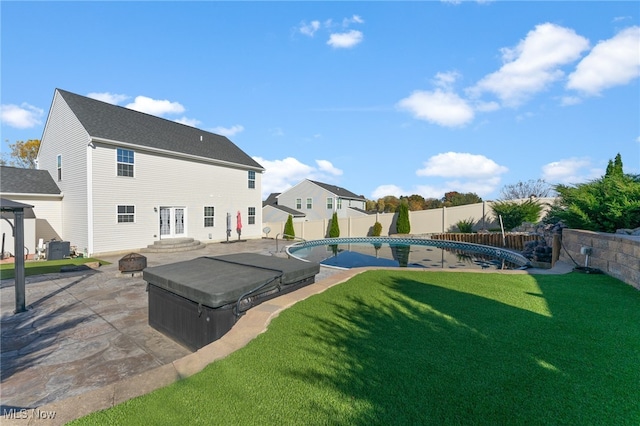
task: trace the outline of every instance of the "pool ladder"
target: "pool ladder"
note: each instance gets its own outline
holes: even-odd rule
[[[306,240],[300,237],[297,237],[293,235],[283,234],[285,233],[281,234],[277,234],[276,237],[276,253],[280,253],[278,241],[280,236],[289,240],[296,240],[304,242],[306,242]],[[287,245],[283,246],[282,251],[287,247],[285,246]]]

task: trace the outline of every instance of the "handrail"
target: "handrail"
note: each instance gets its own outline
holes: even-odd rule
[[[281,235],[284,237],[288,239],[292,239],[301,241],[306,242],[306,240],[300,237],[296,237],[295,235],[291,235],[282,233],[283,234],[280,234],[280,233],[276,235],[276,253],[280,252],[279,251],[278,244],[278,239]]]

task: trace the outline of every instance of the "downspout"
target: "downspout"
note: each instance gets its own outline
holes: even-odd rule
[[[86,160],[87,168],[87,180],[86,184],[87,196],[87,245],[83,251],[83,255],[91,255],[94,251],[94,218],[93,195],[93,157],[92,152],[95,147],[91,138],[89,136],[89,142],[87,146],[87,162]],[[78,249],[82,249],[79,246]]]

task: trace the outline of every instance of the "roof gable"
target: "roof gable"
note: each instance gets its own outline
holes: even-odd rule
[[[56,89],[73,112],[87,132],[91,137],[108,141],[121,142],[164,151],[173,152],[240,165],[255,169],[264,170],[262,166],[254,160],[226,137],[162,118],[75,94],[61,89]]]
[[[311,180],[308,181],[311,182],[336,195],[341,198],[345,198],[361,200],[367,200],[363,196],[359,195],[340,187]]]
[[[4,193],[27,194],[37,194],[58,195],[62,193],[47,170],[28,169],[5,166],[0,166],[0,192]]]

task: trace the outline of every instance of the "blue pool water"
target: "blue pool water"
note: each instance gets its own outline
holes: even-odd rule
[[[287,252],[290,256],[309,261],[317,262],[325,266],[340,268],[350,268],[372,266],[452,269],[523,269],[530,266],[530,261],[518,253],[505,249],[469,243],[440,240],[409,238],[372,237],[361,237],[357,238],[334,238],[300,242],[287,247]]]

